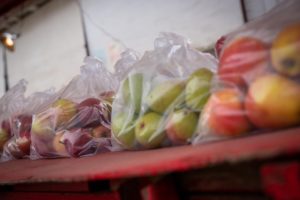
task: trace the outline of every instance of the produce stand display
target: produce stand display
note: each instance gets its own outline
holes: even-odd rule
[[[296,200],[300,199],[300,66],[300,28],[299,1],[289,1],[278,6],[263,16],[220,38],[216,44],[217,59],[211,54],[200,52],[192,47],[188,39],[174,33],[162,33],[154,40],[154,50],[146,51],[142,57],[132,50],[125,51],[114,67],[115,73],[109,72],[102,62],[92,57],[86,58],[78,76],[74,77],[64,88],[56,93],[37,93],[25,98],[26,83],[22,80],[0,99],[0,199],[8,200],[13,199],[122,199],[137,200],[141,199],[156,200],[171,199],[210,200],[255,199]]]
[[[150,199],[265,199],[271,197],[275,199],[300,199],[299,189],[300,185],[299,173],[300,133],[299,127],[281,131],[231,140],[215,142],[195,146],[191,145],[153,150],[105,153],[90,157],[61,159],[31,160],[18,160],[2,163],[0,165],[1,199],[14,199],[18,197],[25,199],[40,199],[42,194],[43,199],[102,199],[141,199],[144,194]]]

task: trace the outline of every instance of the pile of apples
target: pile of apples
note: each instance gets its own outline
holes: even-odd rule
[[[153,80],[146,80],[146,75],[142,73],[137,73],[129,75],[123,82],[120,88],[120,97],[121,101],[114,104],[114,109],[112,120],[112,133],[117,142],[127,149],[144,149],[153,148],[173,144],[185,144],[189,142],[196,131],[199,119],[200,112],[205,104],[210,95],[211,86],[214,73],[210,70],[206,68],[200,68],[194,72],[185,80],[172,78],[158,83]]]
[[[32,115],[26,114],[21,114],[11,117],[11,125],[9,122],[6,127],[10,126],[11,136],[13,132],[14,137],[10,137],[12,138],[4,145],[6,145],[4,150],[3,155],[10,159],[12,159],[8,157],[11,157],[15,159],[19,159],[29,155],[30,153],[30,149],[31,141],[30,134],[32,122]]]
[[[271,43],[267,43],[253,36],[240,36],[231,40],[220,53],[220,58],[218,74],[219,78],[225,85],[212,94],[203,110],[201,118],[201,124],[212,133],[222,136],[238,136],[253,130],[275,130],[300,125],[300,24],[292,24],[285,27],[276,34]]]
[[[79,103],[63,98],[57,100],[45,111],[34,116],[31,131],[33,148],[40,157],[48,157],[69,156],[76,157],[92,153],[94,153],[96,147],[89,144],[96,138],[110,138],[110,120],[111,106],[114,93],[112,92],[104,92],[97,98],[88,98]]]

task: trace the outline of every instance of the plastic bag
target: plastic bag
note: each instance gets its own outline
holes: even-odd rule
[[[24,105],[24,99],[25,99],[24,95],[26,88],[27,82],[24,80],[20,80],[17,84],[13,86],[10,90],[5,93],[0,100],[0,125],[1,123],[0,132],[0,148],[1,156],[6,143],[13,135],[13,133],[11,125],[11,117],[18,114],[21,109],[23,109]]]
[[[300,1],[284,1],[268,13],[258,19],[246,24],[237,30],[221,38],[216,45],[216,50],[219,57],[218,79],[219,85],[211,96],[201,115],[200,126],[198,131],[199,135],[195,143],[203,142],[208,138],[215,139],[236,137],[244,135],[248,133],[252,134],[298,126],[300,125],[300,17]]]
[[[60,91],[57,99],[44,111],[34,115],[31,132],[32,145],[30,155],[30,159],[64,157],[76,157],[95,154],[95,153],[108,151],[110,144],[110,121],[111,105],[116,88],[118,84],[115,76],[106,70],[100,61],[91,57],[87,57],[84,61],[85,65],[81,67],[80,75],[73,78],[67,86]]]
[[[28,97],[23,99],[22,105],[15,114],[10,117],[11,125],[11,132],[13,136],[9,141],[5,144],[3,154],[1,158],[2,161],[6,161],[15,159],[28,158],[30,153],[31,137],[32,116],[36,113],[38,113],[45,109],[57,96],[53,89],[49,89],[44,92],[36,92]]]
[[[129,71],[122,81],[113,103],[112,118],[112,124],[113,150],[128,149],[140,149],[155,148],[165,146],[183,144],[189,143],[196,129],[198,122],[198,117],[206,100],[210,93],[210,88],[217,65],[217,61],[212,55],[199,52],[191,47],[189,41],[178,35],[171,33],[163,33],[154,41],[154,50],[146,52],[141,59],[133,64]]]

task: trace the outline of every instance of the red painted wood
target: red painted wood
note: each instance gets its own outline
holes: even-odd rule
[[[110,193],[94,194],[90,194],[70,193],[40,193],[20,192],[14,192],[12,193],[1,193],[1,200],[13,200],[20,199],[41,200],[120,200],[119,195],[116,193]]]
[[[293,162],[295,163],[275,164],[269,164],[265,166],[261,169],[262,179],[266,193],[276,200],[299,200],[300,198],[300,162]]]
[[[9,184],[25,182],[64,182],[124,178],[163,174],[164,173],[183,171],[204,167],[215,164],[227,162],[236,162],[244,160],[270,158],[279,155],[283,155],[300,153],[300,127],[295,129],[285,130],[270,134],[265,134],[242,138],[199,145],[195,146],[183,146],[171,148],[165,148],[153,150],[129,152],[123,152],[105,153],[90,157],[69,159],[37,160],[38,161],[22,160],[16,160],[0,164],[0,184]]]

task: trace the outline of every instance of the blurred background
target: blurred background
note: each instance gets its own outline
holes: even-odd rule
[[[216,40],[223,35],[235,29],[244,23],[262,15],[281,0],[169,0],[154,0],[148,1],[132,0],[6,0],[0,0],[0,31],[2,44],[0,48],[0,95],[23,78],[29,81],[27,94],[37,91],[41,91],[51,87],[58,89],[64,85],[75,75],[79,73],[80,67],[83,63],[83,58],[88,55],[101,59],[108,68],[113,72],[113,66],[119,57],[121,52],[128,48],[134,49],[141,54],[145,51],[153,48],[153,42],[160,32],[174,32],[190,39],[194,47],[203,51],[213,52],[213,47]]]

